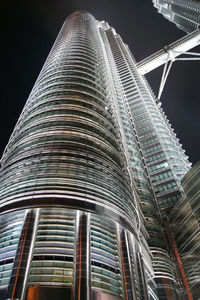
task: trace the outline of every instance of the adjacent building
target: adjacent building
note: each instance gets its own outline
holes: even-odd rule
[[[198,0],[153,0],[153,4],[158,10],[161,14],[170,21],[176,24],[176,26],[185,31],[188,33],[193,31],[199,28],[200,22],[200,1]]]
[[[159,103],[155,98],[146,80],[137,70],[136,63],[128,47],[110,26],[105,22],[100,22],[87,12],[79,11],[67,18],[42,69],[6,147],[1,162],[0,204],[1,208],[0,225],[0,299],[40,300],[61,299],[87,300],[92,299],[117,300],[146,299],[190,299],[190,290],[169,241],[168,230],[165,226],[171,209],[184,194],[180,179],[190,170],[190,165]]]
[[[170,231],[173,233],[173,241],[180,255],[184,270],[187,277],[188,283],[194,299],[198,299],[200,288],[200,245],[200,178],[200,161],[183,177],[182,184],[185,194],[174,207],[170,213],[169,216]]]

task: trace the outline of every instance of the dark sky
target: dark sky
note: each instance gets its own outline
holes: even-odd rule
[[[83,9],[88,11],[94,15],[96,19],[108,21],[122,37],[124,42],[128,44],[137,61],[142,59],[185,35],[185,33],[177,28],[156,11],[151,0],[103,0],[99,1],[95,0],[22,0],[20,1],[7,1],[6,7],[2,11],[2,15],[3,22],[1,26],[2,32],[1,37],[3,53],[1,57],[1,72],[3,85],[1,91],[2,100],[1,105],[1,137],[0,152],[2,153],[5,146],[34,83],[56,37],[66,17],[74,11]],[[161,99],[166,114],[192,163],[199,161],[200,144],[199,139],[200,125],[199,118],[200,114],[199,93],[200,89],[199,74],[200,61],[198,62],[175,62],[172,69]],[[157,93],[162,69],[160,68],[149,73],[147,77],[156,95]]]

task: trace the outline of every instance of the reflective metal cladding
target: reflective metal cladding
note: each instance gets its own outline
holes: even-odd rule
[[[188,1],[182,0],[153,0],[154,7],[155,6],[158,10],[158,12],[162,14],[166,18],[170,21],[176,24],[177,27],[187,32],[191,32],[199,28],[200,20],[200,4],[199,0],[186,0]]]
[[[17,123],[2,157],[1,166],[0,203],[1,208],[0,223],[0,294],[1,300],[16,299],[29,300],[64,299],[82,300],[102,299],[100,300],[183,299],[187,292],[176,261],[171,250],[164,224],[171,209],[183,193],[180,181],[191,167],[165,115],[145,79],[137,70],[136,64],[129,50],[120,37],[107,23],[95,20],[93,16],[84,11],[79,11],[67,18],[40,73]]]
[[[2,161],[3,166],[2,179],[2,206],[12,207],[27,205],[35,206],[50,203],[56,199],[57,204],[85,207],[87,209],[110,209],[118,215],[127,215],[132,222],[136,217],[133,198],[126,170],[124,155],[120,141],[120,135],[115,115],[110,106],[112,105],[110,96],[106,62],[103,54],[99,30],[95,23],[95,20],[90,14],[73,14],[65,23],[50,53],[26,104],[9,142]]]

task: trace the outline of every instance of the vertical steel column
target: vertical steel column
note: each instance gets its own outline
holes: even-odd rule
[[[91,294],[90,290],[91,288],[89,272],[90,272],[89,256],[90,250],[90,245],[89,234],[90,230],[89,214],[84,212],[80,212],[78,213],[77,224],[76,247],[76,260],[74,282],[74,300],[90,300],[90,294]]]
[[[34,220],[32,234],[32,238],[30,244],[29,252],[27,262],[26,270],[24,276],[24,281],[21,295],[21,299],[19,300],[25,300],[26,295],[28,290],[28,275],[30,271],[30,267],[32,258],[35,241],[37,234],[37,230],[39,219],[40,212],[40,208],[36,208],[38,209],[34,209]]]
[[[137,251],[137,253],[136,258],[137,256],[138,269],[140,280],[141,285],[142,299],[147,300],[149,300],[149,296],[148,294],[146,278],[145,273],[143,260],[141,255],[140,251]]]
[[[127,236],[126,230],[123,228],[121,229],[120,227],[119,239],[120,251],[121,261],[121,265],[122,275],[124,287],[124,294],[125,300],[136,300],[136,291],[132,274],[131,263],[129,250],[129,246]]]
[[[32,238],[34,221],[35,217],[34,210],[29,210],[26,216],[24,221],[24,225],[22,231],[18,246],[17,254],[16,255],[12,273],[10,283],[8,288],[7,297],[8,299],[12,300],[17,299],[21,299],[23,287],[28,258],[30,246]]]

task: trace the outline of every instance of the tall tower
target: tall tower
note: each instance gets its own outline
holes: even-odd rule
[[[188,1],[182,0],[153,0],[153,4],[158,10],[161,14],[170,21],[174,23],[181,29],[189,33],[199,28],[200,20],[200,4],[199,0],[186,0]]]
[[[44,300],[49,299],[72,299],[76,300],[93,299],[119,300],[144,299],[178,299],[185,292],[177,272],[176,263],[170,255],[169,247],[165,234],[164,223],[170,210],[180,197],[182,192],[180,180],[191,167],[160,106],[156,101],[145,79],[138,73],[134,59],[127,46],[107,23],[97,21],[84,10],[73,14],[66,20],[42,69],[6,147],[1,162],[1,175],[0,200],[1,206],[0,227],[0,299]]]

